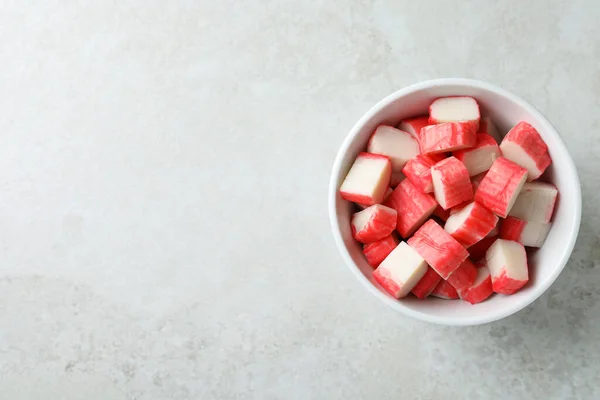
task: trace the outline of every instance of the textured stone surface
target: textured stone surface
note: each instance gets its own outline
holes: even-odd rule
[[[596,0],[550,1],[397,1],[321,0],[317,1],[209,0],[40,1],[4,1],[0,14],[0,191],[0,399],[332,399],[385,398],[600,399],[600,230],[598,165],[600,117],[600,6]],[[332,240],[326,208],[326,191],[333,158],[348,129],[376,101],[396,89],[421,79],[459,75],[491,81],[523,96],[546,114],[560,131],[579,168],[583,184],[584,210],[581,232],[572,260],[550,291],[528,308],[504,321],[473,328],[444,328],[400,317],[364,290],[346,270]]]

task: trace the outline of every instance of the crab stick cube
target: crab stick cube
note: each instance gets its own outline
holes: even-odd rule
[[[405,297],[419,281],[427,271],[427,264],[421,256],[409,246],[405,242],[401,242],[383,261],[373,273],[373,279],[377,282],[389,293],[396,298]]]
[[[431,174],[434,190],[435,198],[441,207],[446,210],[452,207],[472,199],[473,195],[472,186],[468,172],[464,164],[454,157],[449,157],[433,165],[431,169]]]
[[[353,238],[362,243],[370,243],[383,238],[391,234],[395,230],[397,218],[397,213],[395,209],[378,204],[376,204],[354,214],[351,221]]]
[[[443,229],[464,246],[469,247],[477,243],[489,234],[496,226],[498,222],[498,217],[482,205],[476,202],[471,202],[460,210],[451,214],[447,220]]]
[[[480,116],[480,112],[478,104],[472,97],[458,96],[454,97],[446,97],[437,99],[429,106],[429,124],[438,124],[448,122],[458,122],[470,125],[474,128],[476,133],[479,126]]]
[[[391,163],[388,157],[364,152],[359,154],[343,182],[340,188],[340,194],[343,199],[354,202],[370,206],[374,204],[381,203],[390,181],[391,172]]]
[[[446,279],[468,258],[468,253],[466,249],[434,221],[429,219],[408,241],[408,244],[420,254],[427,262],[442,278]]]
[[[474,196],[475,200],[502,218],[506,217],[513,206],[527,178],[527,170],[505,158],[499,157],[494,163],[481,182]]]
[[[550,165],[551,161],[547,146],[535,128],[526,122],[521,121],[511,129],[501,142],[500,148],[504,157],[527,169],[528,173],[528,181],[534,180],[540,177],[547,167]]]
[[[423,127],[419,135],[419,143],[421,154],[432,154],[450,152],[473,147],[476,143],[476,130],[470,125],[465,125],[455,122],[450,122],[437,125],[431,125]]]
[[[406,179],[400,183],[388,198],[384,204],[395,209],[397,213],[397,222],[396,229],[402,237],[407,238],[421,226],[433,212],[437,206],[435,199],[429,194],[423,193],[414,186],[410,180]]]
[[[514,293],[523,287],[529,281],[527,258],[524,246],[518,242],[501,239],[497,239],[488,250],[486,254],[486,262],[490,271],[492,283],[493,291],[497,293],[510,295]]]
[[[408,161],[419,154],[419,145],[416,139],[408,133],[390,126],[384,125],[379,125],[368,142],[367,149],[369,153],[385,155],[390,159],[393,171],[401,171],[404,166]]]

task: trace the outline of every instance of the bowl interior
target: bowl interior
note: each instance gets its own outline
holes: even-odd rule
[[[521,99],[501,89],[481,82],[466,80],[444,80],[444,82],[432,81],[415,85],[395,93],[373,107],[353,129],[340,150],[334,167],[330,190],[330,209],[334,234],[346,262],[364,284],[389,305],[414,317],[432,322],[454,325],[468,325],[488,322],[502,318],[515,312],[529,304],[545,291],[557,277],[569,258],[578,232],[581,209],[581,196],[578,176],[574,165],[560,137],[546,119],[533,107]],[[428,106],[437,97],[463,95],[475,97],[481,108],[482,115],[490,116],[503,135],[518,122],[524,120],[536,128],[547,144],[553,162],[541,179],[553,183],[559,189],[559,199],[556,205],[551,229],[542,248],[528,251],[529,257],[530,281],[522,290],[511,296],[496,295],[482,303],[473,305],[460,301],[450,301],[430,297],[423,301],[410,296],[399,301],[388,295],[372,278],[373,269],[364,258],[361,245],[352,238],[350,226],[351,215],[355,211],[352,203],[342,200],[337,190],[358,153],[364,149],[370,135],[378,124],[395,125],[404,118],[427,114]]]

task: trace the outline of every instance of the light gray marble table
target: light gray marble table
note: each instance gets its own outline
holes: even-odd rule
[[[600,3],[596,1],[375,1],[341,0],[293,1],[234,0],[6,1],[0,6],[0,260],[0,399],[433,399],[600,399],[600,182]],[[435,77],[470,77],[493,82],[530,100],[561,131],[579,169],[583,184],[584,212],[580,236],[570,263],[553,287],[529,308],[500,322],[474,328],[448,328],[417,322],[396,314],[365,291],[344,266],[331,237],[326,206],[328,178],[334,155],[350,127],[376,100],[405,85]]]

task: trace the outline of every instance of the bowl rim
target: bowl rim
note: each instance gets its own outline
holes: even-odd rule
[[[581,186],[576,166],[560,134],[541,112],[532,105],[520,97],[495,85],[478,80],[462,78],[440,78],[420,82],[407,86],[388,95],[374,105],[356,122],[347,135],[337,153],[332,169],[328,191],[328,205],[331,228],[337,246],[347,266],[368,291],[395,310],[418,320],[437,324],[453,326],[472,326],[488,323],[499,320],[516,313],[534,302],[554,283],[566,265],[571,255],[579,233],[582,205]],[[559,264],[545,284],[535,288],[530,296],[523,301],[510,307],[502,308],[485,316],[479,317],[439,317],[413,310],[404,305],[400,302],[383,294],[363,275],[352,259],[344,243],[340,229],[336,206],[337,188],[337,177],[342,165],[342,161],[353,139],[364,125],[376,114],[395,100],[416,91],[438,86],[448,86],[457,85],[486,89],[507,98],[529,112],[549,131],[555,135],[558,142],[567,152],[566,162],[576,184],[577,191],[574,193],[575,217],[571,225],[571,234],[563,256]]]

